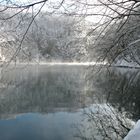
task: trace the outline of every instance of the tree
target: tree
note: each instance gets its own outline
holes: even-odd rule
[[[99,60],[103,61],[107,59],[108,63],[110,64],[118,62],[120,59],[124,59],[129,62],[133,62],[139,65],[139,51],[138,47],[139,39],[139,22],[140,12],[139,7],[140,1],[130,0],[123,1],[119,1],[113,0],[114,1],[106,0],[107,1],[98,0],[99,4],[96,6],[103,7],[103,10],[104,14],[100,16],[103,17],[101,18],[106,17],[104,21],[103,18],[100,22],[100,24],[93,29],[93,32],[90,32],[90,36],[95,30],[98,35],[94,38],[94,51],[96,51],[98,55]],[[95,6],[95,4],[90,4],[90,6]]]
[[[33,61],[39,60],[42,61],[75,61],[81,61],[79,60],[85,61],[88,57],[88,51],[87,49],[88,45],[87,41],[84,40],[84,35],[87,32],[88,28],[87,24],[84,20],[80,21],[78,17],[75,18],[67,16],[61,16],[60,20],[60,16],[50,15],[46,13],[40,13],[33,23],[32,24],[29,29],[25,37],[24,34],[26,29],[24,28],[28,26],[28,24],[31,20],[30,17],[32,16],[29,12],[26,16],[22,13],[18,14],[15,18],[10,19],[10,25],[9,22],[5,22],[5,25],[3,26],[4,30],[2,30],[1,34],[5,34],[4,39],[5,37],[4,45],[5,44],[3,55],[8,56],[6,57],[7,61],[11,61],[12,58],[14,62],[16,60],[17,60],[21,62],[27,62],[28,60]],[[11,53],[10,48],[7,43],[8,39],[7,41],[6,37],[9,36],[12,38],[13,43],[13,47],[11,46],[12,51],[13,53]],[[21,16],[23,21],[20,24],[16,25],[17,22],[21,20]],[[24,39],[21,44],[21,40],[23,39],[23,35]],[[21,45],[22,46],[19,50],[19,45]],[[8,53],[8,48],[10,52]],[[7,15],[9,14],[11,13],[7,13]],[[14,53],[15,55],[13,58]]]
[[[24,39],[32,24],[41,11],[44,9],[50,14],[55,14],[60,15],[64,14],[70,16],[78,17],[82,19],[85,18],[91,17],[95,17],[99,19],[97,23],[93,23],[94,25],[92,29],[88,32],[86,37],[90,35],[95,35],[96,32],[96,37],[94,36],[93,42],[90,46],[96,46],[98,45],[94,45],[105,37],[106,39],[107,37],[109,28],[113,28],[111,27],[115,25],[115,29],[113,30],[115,41],[114,40],[115,44],[111,43],[110,49],[108,46],[108,49],[102,47],[102,50],[105,50],[105,54],[104,58],[110,56],[109,61],[111,63],[113,63],[124,51],[125,50],[120,47],[116,47],[118,42],[124,42],[122,38],[126,38],[125,33],[121,35],[122,31],[126,30],[123,28],[130,20],[132,16],[135,17],[139,17],[140,13],[139,11],[140,1],[138,0],[98,0],[93,2],[85,0],[80,1],[78,0],[74,1],[70,0],[71,1],[67,2],[63,0],[58,0],[56,3],[50,2],[46,0],[41,0],[43,1],[34,1],[26,3],[21,3],[17,2],[15,3],[11,1],[5,1],[1,3],[1,12],[2,14],[7,11],[11,9],[15,11],[12,15],[8,16],[5,18],[0,18],[3,20],[8,20],[18,15],[21,13],[32,13],[31,19],[28,24],[20,41],[19,47],[18,48],[14,56],[22,49],[22,44]],[[135,61],[139,61],[137,57],[134,57]],[[21,20],[18,23],[23,22],[22,19],[23,16],[21,16]],[[115,56],[112,60],[110,61],[111,56]],[[137,53],[134,50],[133,55]],[[129,45],[128,43],[128,47],[128,48],[132,48]],[[126,52],[130,54],[130,53],[131,52],[127,51]],[[115,49],[115,55],[113,53]],[[133,42],[135,41],[134,39]],[[129,43],[131,44],[132,42]]]

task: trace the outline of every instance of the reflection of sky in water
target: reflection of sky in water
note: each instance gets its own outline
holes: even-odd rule
[[[99,132],[97,131],[95,126],[94,125],[90,128],[92,123],[88,121],[89,118],[83,114],[85,112],[90,114],[90,112],[97,113],[100,109],[102,115],[109,114],[113,113],[109,110],[114,108],[110,108],[105,104],[95,104],[83,109],[78,109],[77,112],[58,112],[45,114],[35,113],[30,113],[20,114],[14,115],[9,116],[9,119],[0,120],[0,140],[78,140],[79,138],[74,136],[79,136],[79,130],[81,131],[83,135],[92,138],[89,136],[93,135],[97,135],[98,140],[102,138],[96,134]]]
[[[3,120],[0,121],[0,140],[70,140],[74,139],[74,133],[75,129],[73,127],[74,124],[80,122],[80,112],[74,113],[60,112],[58,113],[42,114],[32,113],[24,114],[20,116],[17,116],[15,119]]]

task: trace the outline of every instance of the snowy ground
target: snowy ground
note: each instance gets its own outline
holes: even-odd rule
[[[140,119],[135,125],[134,127],[128,134],[124,139],[125,140],[140,140]]]

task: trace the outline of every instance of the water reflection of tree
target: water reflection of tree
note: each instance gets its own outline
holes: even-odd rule
[[[0,111],[1,115],[4,114],[14,114],[18,113],[37,112],[45,113],[59,110],[64,111],[75,111],[83,106],[86,99],[85,100],[84,89],[84,80],[81,76],[82,72],[83,74],[83,69],[79,70],[71,67],[71,71],[67,68],[63,67],[63,68],[58,67],[49,68],[44,67],[44,68],[40,67],[42,68],[39,68],[39,72],[35,72],[32,67],[30,71],[30,69],[21,69],[22,73],[19,72],[21,71],[16,70],[15,73],[10,73],[11,78],[6,76],[8,75],[5,75],[4,80],[8,79],[13,86],[11,88],[10,84],[9,87],[4,90],[0,95]],[[2,91],[1,88],[0,91]]]
[[[102,69],[98,74],[94,75],[94,80],[90,80],[91,87],[92,86],[96,88],[96,96],[98,97],[103,96],[105,101],[105,102],[110,103],[113,107],[117,108],[120,112],[128,111],[126,112],[130,115],[126,117],[131,117],[134,119],[138,119],[138,115],[140,114],[140,97],[139,93],[140,87],[139,82],[140,84],[140,78],[139,74],[140,74],[138,70],[134,70],[118,68],[116,69],[111,68],[109,69]]]
[[[139,96],[140,86],[139,84],[140,80],[139,75],[139,71],[134,70],[132,71],[126,71],[122,73],[121,72],[121,71],[116,73],[115,71],[111,71],[110,76],[108,76],[107,81],[108,85],[108,89],[107,94],[109,95],[108,102],[112,104],[115,107],[121,112],[123,113],[125,110],[127,113],[127,117],[137,120],[139,118],[140,110],[140,94]],[[108,82],[111,80],[112,80],[112,82]]]
[[[139,77],[139,71],[135,70],[117,69],[101,69],[99,73],[98,74],[96,73],[92,79],[92,82],[90,79],[90,87],[94,87],[96,92],[92,93],[96,95],[97,99],[104,98],[104,105],[99,99],[96,105],[98,109],[95,112],[95,108],[92,109],[84,112],[86,123],[88,125],[77,125],[76,128],[78,128],[79,132],[77,136],[79,138],[83,140],[115,140],[122,140],[131,128],[133,124],[132,123],[131,119],[136,121],[139,117],[140,111],[140,97],[139,92],[140,88],[139,83],[140,78]]]
[[[122,140],[128,132],[130,130],[129,128],[131,127],[131,123],[127,121],[126,117],[119,112],[110,105],[108,104],[95,104],[93,108],[89,109],[85,109],[83,112],[83,119],[81,123],[82,124],[79,124],[75,125],[76,130],[78,130],[78,133],[74,136],[82,140]]]

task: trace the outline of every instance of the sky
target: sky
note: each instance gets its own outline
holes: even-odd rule
[[[75,7],[73,3],[75,3],[76,0],[69,0],[69,1],[67,0],[67,4],[65,1],[64,7],[62,6],[59,10],[55,10],[60,13],[62,12],[66,12],[68,9],[70,13],[71,12],[76,11],[76,12],[81,14],[82,12],[82,14],[86,12],[89,13],[96,13],[101,12],[102,9],[100,7],[96,8],[92,9],[94,8],[91,8],[87,10],[87,7],[83,6],[81,6],[81,7],[77,4]],[[48,0],[47,4],[46,5],[42,10],[42,11],[46,11],[46,9],[50,11],[52,11],[53,8],[51,7],[57,7],[62,0]],[[19,6],[21,3],[22,5],[32,3],[36,1],[36,2],[41,0],[12,0],[13,2],[17,4],[18,2]],[[93,16],[87,16],[85,19],[88,21],[96,23],[100,21],[101,17],[99,16],[95,16],[95,15]],[[34,11],[40,8],[41,5],[38,5],[34,7]],[[90,3],[93,3],[93,1],[89,0]],[[94,4],[96,1],[97,0],[94,0]],[[86,1],[84,0],[83,0],[84,3]],[[81,2],[83,1],[82,0],[80,1]],[[72,5],[74,6],[69,6]],[[70,8],[67,8],[68,7]]]

